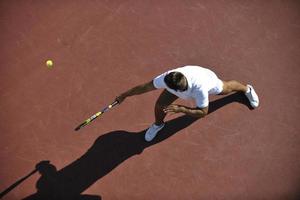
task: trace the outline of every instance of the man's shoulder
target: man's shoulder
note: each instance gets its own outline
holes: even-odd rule
[[[193,74],[200,74],[198,73],[202,74],[208,71],[210,69],[199,66],[193,65],[185,65],[187,66],[180,67],[172,70],[172,71],[176,71],[184,73]]]
[[[186,65],[178,68],[189,69],[205,69],[207,68],[197,65]]]
[[[195,65],[184,65],[186,66],[182,66],[175,69],[179,69],[186,70],[189,69],[196,69],[203,68],[203,67]]]

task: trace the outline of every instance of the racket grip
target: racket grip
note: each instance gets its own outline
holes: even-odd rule
[[[111,104],[112,107],[118,104],[120,103],[118,102],[120,101],[116,100]]]

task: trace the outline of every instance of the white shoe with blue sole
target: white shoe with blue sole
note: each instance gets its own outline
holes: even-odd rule
[[[155,124],[154,124],[146,131],[145,136],[145,140],[148,142],[152,141],[156,136],[161,129],[163,129],[163,128],[165,124],[160,125],[158,126]]]

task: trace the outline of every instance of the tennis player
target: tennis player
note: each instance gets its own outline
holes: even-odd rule
[[[254,89],[251,85],[246,85],[234,80],[226,81],[220,80],[214,72],[206,68],[198,66],[186,66],[168,71],[158,76],[149,82],[144,84],[139,85],[119,95],[116,99],[120,103],[128,97],[141,94],[158,89],[164,89],[157,101],[155,107],[155,121],[146,132],[145,136],[145,140],[149,142],[153,140],[157,134],[164,126],[164,119],[167,113],[183,113],[194,117],[201,118],[208,114],[209,100],[209,95],[226,95],[233,92],[242,92],[245,94],[253,108],[257,108],[259,105],[259,99]],[[191,99],[195,101],[196,106],[192,108],[187,106],[172,104],[177,98],[187,99]]]

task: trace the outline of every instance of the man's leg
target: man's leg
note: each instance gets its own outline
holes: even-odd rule
[[[247,86],[240,83],[240,82],[233,80],[229,80],[231,81],[223,81],[223,89],[221,93],[219,94],[226,95],[233,92],[241,92],[246,93],[248,89],[248,87]]]
[[[253,86],[249,85],[244,85],[237,81],[233,80],[229,81],[223,81],[223,90],[220,94],[224,95],[228,94],[232,92],[242,92],[245,94],[248,99],[250,103],[253,108],[257,108],[259,105],[259,98],[254,89]]]
[[[171,93],[170,93],[166,90],[164,90],[159,97],[156,103],[155,108],[155,124],[159,126],[160,125],[164,123],[164,119],[166,115],[166,114],[163,110],[165,107],[173,103],[178,97],[175,95]]]
[[[155,124],[154,124],[148,128],[145,134],[145,140],[148,142],[152,141],[156,136],[161,129],[163,129],[164,125],[164,119],[166,115],[166,114],[163,110],[165,107],[169,105],[177,99],[178,99],[178,97],[170,93],[166,90],[164,90],[159,97],[156,103],[155,108]]]

